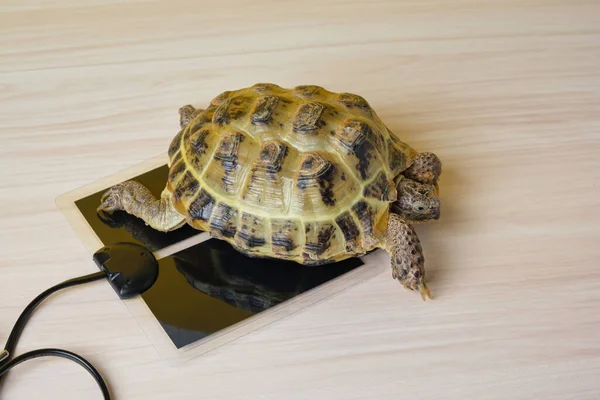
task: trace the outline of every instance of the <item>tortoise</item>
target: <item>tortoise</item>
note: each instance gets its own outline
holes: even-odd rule
[[[364,98],[352,93],[335,93],[314,84],[285,88],[269,83],[259,83],[252,86],[224,92],[213,99],[205,110],[189,105],[179,108],[180,129],[168,147],[168,178],[160,198],[156,198],[147,188],[134,180],[119,183],[104,192],[98,213],[126,212],[139,218],[152,228],[165,232],[174,230],[186,224],[227,242],[236,250],[249,257],[263,257],[295,261],[305,266],[320,266],[354,257],[359,257],[379,248],[385,249],[390,255],[392,274],[406,289],[419,291],[424,300],[431,295],[426,283],[423,251],[413,224],[440,219],[440,207],[438,186],[443,164],[434,153],[417,151],[392,133]]]

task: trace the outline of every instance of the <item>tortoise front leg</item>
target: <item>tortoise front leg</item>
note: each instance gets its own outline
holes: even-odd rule
[[[437,187],[438,180],[442,172],[442,164],[440,159],[433,153],[428,152],[424,152],[418,154],[414,159],[412,164],[403,174],[405,177],[423,184],[432,184]]]
[[[170,196],[164,192],[160,199],[156,199],[154,195],[143,185],[135,181],[126,181],[110,188],[103,196],[101,200],[101,204],[96,211],[101,212],[111,212],[120,210],[124,211],[141,219],[148,225],[157,230],[165,232],[180,228],[185,222],[185,218],[174,209],[171,202]]]
[[[393,278],[398,280],[404,287],[410,290],[418,289],[424,301],[428,296],[431,300],[431,293],[427,287],[425,278],[424,259],[422,248],[418,237],[413,227],[400,216],[391,212],[388,223],[386,242],[386,249],[390,255]]]

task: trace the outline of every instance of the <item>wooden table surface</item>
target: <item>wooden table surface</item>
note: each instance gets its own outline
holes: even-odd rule
[[[34,296],[55,283],[96,270],[86,249],[54,203],[57,196],[165,152],[178,127],[177,108],[189,102],[201,107],[222,91],[267,81],[287,87],[308,83],[363,95],[394,132],[418,149],[437,152],[445,164],[441,187],[442,219],[419,227],[434,301],[423,303],[416,294],[403,290],[388,271],[314,306],[176,368],[165,365],[134,318],[108,285],[96,283],[55,295],[40,308],[26,329],[17,353],[41,347],[61,347],[81,354],[96,365],[109,382],[115,399],[599,399],[600,387],[600,2],[577,0],[443,0],[315,1],[1,0],[0,5],[0,344],[4,342],[19,313]],[[0,393],[1,399],[101,399],[92,379],[76,364],[58,359],[41,359],[21,365],[10,373]]]

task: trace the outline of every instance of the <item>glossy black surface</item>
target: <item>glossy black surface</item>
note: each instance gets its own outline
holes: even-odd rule
[[[187,345],[292,298],[363,265],[360,259],[351,259],[318,267],[307,267],[294,262],[246,257],[221,240],[212,239],[159,260],[159,275],[153,286],[141,296],[177,348]],[[107,245],[125,241],[142,244],[154,251],[199,233],[191,228],[185,227],[173,232],[165,233],[156,232],[135,217],[122,213],[116,213],[111,221],[104,221],[95,214],[104,190],[75,203],[102,242]],[[164,187],[167,171],[165,166],[135,178],[146,186],[158,197]]]
[[[306,267],[294,262],[268,259],[249,258],[236,251],[226,242],[215,239],[211,239],[159,261],[159,278],[153,287],[142,295],[147,304],[177,347],[184,346],[292,298],[304,292],[352,270],[364,263],[359,259],[352,259],[319,267]]]

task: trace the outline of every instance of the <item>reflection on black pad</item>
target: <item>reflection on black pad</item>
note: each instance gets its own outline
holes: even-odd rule
[[[155,284],[141,297],[177,348],[185,346],[303,293],[363,265],[362,261],[357,258],[317,267],[303,266],[295,262],[261,258],[252,258],[242,255],[226,242],[214,238],[159,260],[159,275]],[[131,242],[141,244],[154,252],[198,234],[199,231],[187,225],[169,233],[159,232],[146,225],[141,219],[123,212],[116,212],[108,219],[99,218],[96,210],[107,188],[74,202],[89,225],[105,246],[120,242]],[[158,198],[165,186],[169,170],[165,165],[133,178],[145,186]]]
[[[179,348],[245,319],[352,270],[364,263],[356,258],[318,267],[307,267],[294,262],[259,258],[249,258],[236,251],[226,242],[216,239],[211,239],[159,261],[159,279],[151,289],[141,296],[161,324],[175,345]]]

